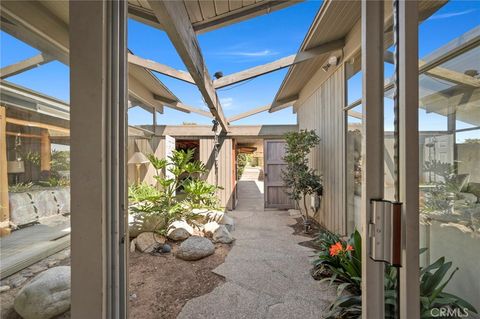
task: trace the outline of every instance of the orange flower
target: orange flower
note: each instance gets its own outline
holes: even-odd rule
[[[347,245],[346,250],[347,251],[353,251],[354,250],[352,246],[351,245]]]
[[[338,243],[331,245],[330,249],[329,251],[331,256],[337,256],[343,249],[342,244],[340,242],[336,242]]]

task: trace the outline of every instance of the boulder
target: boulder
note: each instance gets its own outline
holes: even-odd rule
[[[222,219],[224,215],[223,211],[212,210],[204,209],[194,209],[193,208],[192,213],[198,215],[201,222],[206,223],[214,221],[218,222]]]
[[[220,224],[225,225],[225,226],[229,232],[230,232],[234,231],[235,227],[235,224],[234,219],[226,214],[225,213],[222,219],[221,218]]]
[[[206,236],[211,238],[215,232],[219,227],[220,225],[216,222],[214,221],[206,223],[203,227],[203,231]]]
[[[190,226],[187,222],[183,221],[175,221],[170,225],[168,229],[167,236],[170,239],[175,241],[179,241],[184,240],[193,235],[194,231],[193,227]]]
[[[148,253],[152,252],[158,245],[163,244],[165,243],[165,239],[164,237],[153,232],[144,232],[140,234],[135,238],[135,244],[136,246],[141,252]]]
[[[227,244],[233,243],[234,239],[228,230],[225,225],[219,225],[219,224],[215,222],[211,222],[204,225],[203,230],[206,236],[212,238],[213,242],[217,242]]]
[[[146,216],[138,214],[129,213],[128,219],[129,223],[129,233],[130,237],[137,237],[140,233],[145,232],[152,232],[159,229],[165,227],[165,222],[163,217],[155,215]]]
[[[213,238],[212,236],[213,241],[217,243],[229,244],[233,242],[234,240],[233,236],[232,236],[228,230],[225,225],[219,225],[219,226],[215,232],[213,234]]]
[[[70,276],[70,266],[59,266],[47,270],[39,274],[20,290],[14,301],[14,309],[23,319],[49,319],[62,314],[70,308],[70,297],[71,293]]]
[[[187,239],[180,245],[176,254],[176,257],[185,260],[189,261],[198,260],[205,257],[214,254],[215,248],[213,244],[208,238],[195,236],[192,236]]]
[[[134,253],[136,249],[136,241],[134,238],[132,241],[131,239],[130,246],[130,253]]]

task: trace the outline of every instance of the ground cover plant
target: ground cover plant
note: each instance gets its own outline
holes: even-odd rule
[[[348,239],[344,239],[337,235],[326,231],[321,232],[317,239],[318,252],[317,257],[313,262],[312,276],[317,280],[326,281],[332,284],[337,284],[337,297],[329,307],[328,312],[325,318],[361,318],[361,236],[356,229]],[[426,267],[420,267],[420,308],[421,318],[432,318],[432,309],[446,309],[463,311],[467,310],[474,313],[478,312],[470,303],[455,295],[443,291],[459,268],[451,269],[453,264],[442,257]],[[396,306],[398,283],[398,273],[395,267],[386,264],[385,277],[385,318],[396,318]],[[420,253],[424,253],[427,249],[422,249]]]

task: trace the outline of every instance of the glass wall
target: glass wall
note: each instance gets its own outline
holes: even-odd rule
[[[433,29],[438,23],[434,16],[420,27],[420,52],[428,52],[420,59],[426,66],[419,76],[420,89],[419,118],[420,143],[419,147],[420,161],[420,248],[428,248],[421,256],[421,266],[428,265],[444,257],[446,262],[453,262],[449,274],[459,267],[444,290],[448,293],[452,293],[472,303],[476,308],[480,310],[480,283],[478,279],[480,248],[480,68],[480,47],[470,40],[480,35],[480,26],[470,26],[463,21],[449,32],[443,41],[432,46],[430,39],[433,35]],[[464,8],[465,4],[451,2],[442,11]],[[456,36],[449,34],[458,29]],[[468,14],[463,20],[468,21]],[[441,63],[432,64],[433,60]]]
[[[20,6],[3,2],[2,7],[2,21],[0,35],[0,66],[1,70],[0,95],[0,230],[1,239],[0,264],[1,285],[0,298],[0,318],[20,318],[28,307],[13,308],[13,301],[21,295],[27,299],[37,297],[33,295],[26,297],[22,289],[40,274],[47,272],[54,273],[62,290],[69,284],[70,272],[68,267],[56,267],[70,265],[70,101],[68,54],[68,26],[57,22],[68,16],[68,2],[57,2],[48,8],[35,2],[26,2]],[[55,50],[56,45],[61,45],[66,51]],[[42,21],[34,19],[42,15]],[[49,33],[48,39],[41,36]],[[67,36],[56,38],[60,34]],[[62,310],[68,311],[69,306]]]

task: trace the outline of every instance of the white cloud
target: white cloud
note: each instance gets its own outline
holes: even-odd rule
[[[236,56],[243,57],[251,58],[264,57],[273,56],[278,54],[279,53],[268,49],[264,49],[266,50],[254,51],[227,51],[218,53],[218,55]]]
[[[453,17],[458,16],[465,15],[470,13],[476,11],[475,9],[469,9],[471,10],[467,10],[459,12],[455,12],[440,14],[436,14],[429,18],[432,20],[439,19],[444,19]]]
[[[230,97],[226,97],[228,98],[220,98],[220,103],[224,109],[232,109],[234,106],[234,99]]]

